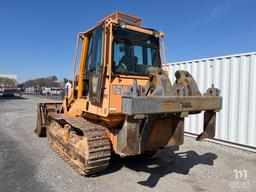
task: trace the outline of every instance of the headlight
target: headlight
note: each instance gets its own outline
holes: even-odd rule
[[[123,21],[122,21],[119,23],[119,27],[123,29],[127,28],[126,27],[126,23]]]
[[[160,32],[159,31],[155,31],[154,30],[153,35],[155,38],[159,38],[160,36]]]

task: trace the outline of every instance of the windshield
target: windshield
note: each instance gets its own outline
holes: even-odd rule
[[[146,70],[152,66],[156,67],[160,67],[159,44],[159,40],[153,36],[148,35],[125,29],[115,27],[113,31],[114,36],[113,47],[113,72],[117,74],[127,74],[142,75],[146,75]]]

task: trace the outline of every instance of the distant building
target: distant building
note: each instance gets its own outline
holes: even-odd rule
[[[8,78],[12,79],[17,80],[17,75],[13,74],[0,74],[0,77]]]
[[[13,74],[0,74],[0,85],[5,87],[8,86],[17,86],[17,75]]]

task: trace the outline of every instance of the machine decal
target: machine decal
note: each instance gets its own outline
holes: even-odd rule
[[[124,95],[125,91],[129,90],[128,89],[128,86],[126,85],[113,85],[112,88],[112,93],[115,95]]]

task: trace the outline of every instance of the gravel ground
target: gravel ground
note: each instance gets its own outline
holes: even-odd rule
[[[136,157],[122,159],[118,156],[114,156],[108,169],[103,173],[90,177],[82,177],[75,172],[65,163],[47,146],[47,142],[45,138],[37,138],[33,131],[35,127],[36,119],[36,103],[41,102],[50,101],[43,98],[30,96],[25,96],[21,99],[17,98],[4,98],[0,97],[0,191],[105,191],[117,192],[144,191],[255,191],[256,187],[256,154],[204,141],[202,142],[196,142],[194,138],[185,137],[185,142],[180,148],[167,151],[159,151],[155,157],[147,159],[143,159]]]

